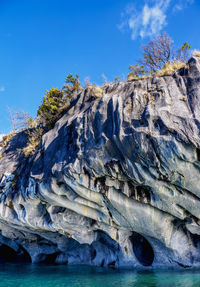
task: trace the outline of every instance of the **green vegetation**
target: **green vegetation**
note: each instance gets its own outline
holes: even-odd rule
[[[63,109],[65,109],[68,107],[68,103],[64,97],[64,93],[56,88],[52,88],[52,89],[46,91],[46,95],[43,98],[43,102],[39,108],[37,112],[37,115],[40,123],[45,126],[48,126],[49,129],[53,127],[57,119],[59,119],[62,113]]]
[[[66,79],[65,84],[62,90],[56,89],[58,88],[53,88],[49,90],[46,91],[46,95],[43,97],[43,101],[39,108],[37,112],[38,120],[42,125],[47,126],[50,130],[54,125],[57,120],[62,117],[63,113],[66,111],[69,106],[69,100],[72,98],[76,91],[78,91],[80,87],[79,76],[73,77],[72,74],[69,74]]]
[[[3,138],[1,142],[0,141],[0,146],[1,148],[5,148],[8,144],[12,138],[13,138],[16,133],[15,131],[12,131],[10,134],[3,136]]]
[[[9,134],[4,136],[0,143],[0,147],[4,150],[12,138],[19,132],[25,130],[27,134],[28,138],[26,147],[23,148],[23,152],[26,157],[32,156],[35,152],[40,146],[42,137],[44,133],[53,128],[57,120],[60,119],[67,109],[69,107],[70,101],[73,97],[80,89],[80,83],[78,74],[74,78],[72,74],[68,74],[63,89],[61,90],[54,88],[47,90],[42,102],[38,109],[37,114],[37,119],[35,120],[31,117],[24,111],[17,112],[9,109],[10,119],[12,128],[12,132]],[[0,158],[3,157],[1,153]]]
[[[43,134],[54,127],[55,123],[60,119],[67,110],[74,95],[81,91],[80,81],[78,75],[73,76],[70,72],[66,78],[63,88],[60,90],[54,87],[49,90],[47,90],[41,104],[38,109],[36,121],[25,112],[18,112],[9,110],[10,118],[13,131],[8,135],[4,136],[2,141],[0,142],[0,146],[4,149],[15,134],[20,131],[26,130],[28,137],[27,144],[23,151],[26,157],[32,156],[40,146]],[[151,40],[148,44],[142,46],[143,57],[139,60],[137,64],[128,66],[130,71],[126,80],[129,81],[147,78],[155,76],[164,76],[173,74],[177,70],[184,67],[191,53],[190,51],[191,47],[186,41],[176,52],[173,46],[173,40],[164,32],[163,34],[159,34],[156,38]],[[89,78],[86,78],[85,83],[85,87],[87,90],[89,96],[99,98],[103,96],[104,91],[109,85],[104,74],[102,76],[104,84],[100,87],[94,84],[90,83]],[[116,77],[112,83],[116,87],[120,82],[120,78]],[[193,55],[200,58],[200,51],[194,50]]]
[[[179,67],[183,67],[187,61],[190,55],[190,51],[191,47],[186,41],[181,48],[176,51],[173,46],[173,40],[164,32],[163,34],[159,34],[156,38],[151,40],[147,45],[142,45],[143,58],[139,60],[139,64],[134,65],[130,65],[129,70],[131,71],[128,75],[128,81],[142,78],[145,76],[151,76],[155,75],[159,76],[168,75],[172,74],[175,70],[179,69]]]
[[[41,143],[42,136],[44,133],[44,129],[40,128],[42,127],[38,127],[27,131],[28,137],[27,145],[26,146],[23,150],[23,152],[26,157],[31,157],[29,156],[33,155],[37,148],[39,148]]]
[[[71,73],[69,73],[65,81],[65,86],[64,84],[63,90],[64,94],[67,99],[71,99],[74,95],[76,91],[77,92],[80,88],[79,74],[78,76],[77,74],[74,78]]]
[[[191,45],[189,45],[186,41],[179,50],[177,50],[176,60],[180,62],[185,62],[183,63],[188,62],[186,61],[190,58],[188,57],[191,56],[190,49],[191,49]]]
[[[114,84],[119,84],[120,82],[120,77],[116,76],[118,77],[115,77],[114,82]]]
[[[154,75],[159,76],[167,76],[171,75],[176,71],[184,67],[185,65],[185,63],[183,62],[176,62],[172,63],[166,63],[160,71],[156,72],[156,74]]]
[[[80,89],[80,85],[79,76],[77,75],[74,77],[69,73],[65,81],[65,84],[62,90],[56,89],[58,88],[54,88],[47,90],[42,103],[38,109],[37,114],[37,125],[35,126],[33,125],[32,128],[27,131],[28,136],[28,140],[27,145],[23,150],[25,156],[28,157],[34,154],[35,150],[39,147],[41,143],[42,135],[48,130],[54,127],[56,121],[60,119],[69,106],[70,101],[73,97],[76,92]],[[30,124],[33,124],[34,124],[34,121],[30,120]]]
[[[140,77],[145,75],[146,73],[146,71],[144,69],[144,65],[140,65],[136,64],[135,65],[131,65],[129,66],[129,70],[131,70],[131,71],[128,76],[129,78],[129,80],[134,79],[139,79]]]
[[[101,87],[97,86],[94,84],[88,84],[87,86],[87,90],[90,97],[99,98],[101,98],[103,95],[103,89]]]

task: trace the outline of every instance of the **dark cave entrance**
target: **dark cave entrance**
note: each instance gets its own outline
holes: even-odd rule
[[[154,260],[154,252],[152,247],[150,243],[141,235],[137,233],[133,233],[131,237],[129,238],[131,242],[133,250],[134,253],[139,262],[144,266],[151,266]]]
[[[58,252],[54,252],[56,253],[49,254],[45,254],[41,255],[41,257],[39,261],[38,262],[38,263],[50,265],[53,264],[55,264],[57,256],[61,253]]]
[[[13,263],[32,263],[31,258],[27,251],[25,249],[21,248],[17,251],[16,251],[10,247],[4,244],[3,243],[0,247],[0,263],[4,263],[8,262]]]

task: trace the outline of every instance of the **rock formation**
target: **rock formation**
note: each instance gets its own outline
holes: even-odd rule
[[[170,76],[156,77],[116,84],[110,84],[104,87],[102,97],[97,97],[86,89],[73,100],[67,113],[56,123],[55,127],[43,136],[41,148],[33,157],[25,158],[22,149],[26,145],[27,135],[25,131],[16,134],[2,152],[0,163],[0,260],[9,260],[66,264],[86,264],[118,267],[129,266],[135,268],[146,267],[193,267],[200,266],[200,58],[192,57],[186,66]]]

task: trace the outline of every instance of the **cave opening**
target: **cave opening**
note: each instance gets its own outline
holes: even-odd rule
[[[32,261],[30,256],[26,250],[21,247],[18,251],[16,251],[10,247],[4,244],[3,243],[0,247],[0,263],[4,263],[8,262],[13,263],[31,263]]]
[[[139,234],[134,232],[129,239],[132,245],[133,251],[138,261],[144,266],[151,266],[154,260],[154,253],[153,249],[151,245],[147,240],[146,238]]]
[[[56,253],[48,254],[46,255],[44,260],[43,260],[39,263],[51,264],[55,264],[56,259],[59,254],[59,252],[54,252]]]

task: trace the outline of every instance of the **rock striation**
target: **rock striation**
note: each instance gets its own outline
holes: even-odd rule
[[[3,151],[0,161],[0,260],[7,260],[64,264],[86,264],[117,267],[129,266],[135,268],[170,267],[200,267],[200,58],[193,56],[184,67],[170,76],[157,77],[116,84],[109,84],[103,88],[101,97],[96,97],[89,89],[85,89],[73,100],[67,113],[56,123],[55,127],[43,136],[41,149],[31,158],[25,158],[22,151],[27,141],[26,131],[16,134]]]

